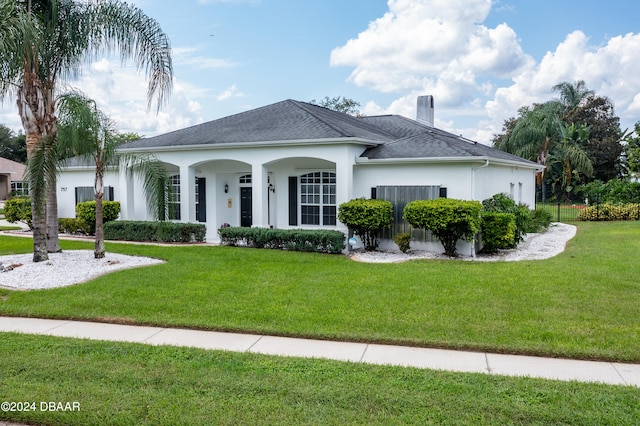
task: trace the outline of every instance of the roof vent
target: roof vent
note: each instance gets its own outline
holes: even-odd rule
[[[425,124],[431,127],[434,127],[434,99],[432,95],[428,95],[424,96],[419,96],[417,99],[417,121],[423,124]]]

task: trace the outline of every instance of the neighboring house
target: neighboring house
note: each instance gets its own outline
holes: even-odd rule
[[[12,191],[22,195],[27,193],[26,183],[23,180],[26,168],[26,165],[1,157],[0,158],[0,201],[6,200]]]
[[[175,220],[207,223],[207,241],[218,242],[217,228],[225,225],[288,228],[326,228],[347,230],[337,219],[338,205],[351,199],[361,197],[390,199],[394,204],[397,224],[385,237],[409,228],[401,219],[403,206],[410,200],[443,197],[480,201],[499,193],[507,193],[517,201],[535,206],[535,174],[541,167],[537,164],[433,127],[433,98],[429,96],[418,99],[418,121],[395,115],[355,117],[303,102],[288,100],[173,132],[128,143],[120,150],[141,153],[152,153],[167,165],[178,197]],[[113,187],[114,198],[122,203],[122,219],[151,220],[138,182],[112,172],[105,177],[105,184]],[[59,209],[61,217],[74,215],[74,201],[78,201],[78,188],[93,186],[93,170],[87,166],[67,166],[59,181]],[[414,231],[414,238],[425,241],[425,248],[437,249],[438,244],[419,231]],[[461,253],[472,252],[473,247],[461,248]]]

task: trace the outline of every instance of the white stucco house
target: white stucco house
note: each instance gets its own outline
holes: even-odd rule
[[[175,220],[207,224],[207,241],[218,242],[217,229],[223,225],[289,228],[327,228],[347,231],[337,219],[337,208],[342,203],[357,197],[388,199],[395,204],[396,224],[386,237],[409,228],[401,219],[403,206],[410,200],[443,197],[480,201],[499,193],[509,194],[517,201],[533,207],[535,202],[535,175],[540,165],[433,127],[433,97],[419,97],[417,120],[394,115],[355,117],[303,102],[287,100],[177,131],[128,143],[120,149],[124,151],[152,153],[166,165],[180,199]],[[58,179],[59,217],[75,217],[75,202],[92,199],[93,171],[91,167],[71,163]],[[151,220],[139,182],[112,171],[105,177],[105,185],[109,187],[105,198],[121,201],[121,218],[131,220]],[[436,243],[415,230],[414,237],[428,246]],[[462,254],[474,249],[459,247]]]

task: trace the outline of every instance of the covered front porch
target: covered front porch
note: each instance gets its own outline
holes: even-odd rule
[[[171,178],[175,199],[172,220],[187,222],[198,222],[207,224],[207,242],[219,242],[217,230],[223,226],[231,226],[317,229],[321,228],[338,229],[346,232],[346,228],[337,219],[337,207],[353,197],[353,161],[344,161],[345,156],[337,155],[335,151],[326,150],[326,156],[285,156],[270,155],[266,150],[260,155],[253,151],[249,157],[247,150],[236,156],[207,153],[209,158],[195,162],[182,161],[174,155],[163,159]],[[139,184],[122,185],[127,193],[124,197],[123,218],[139,218]]]

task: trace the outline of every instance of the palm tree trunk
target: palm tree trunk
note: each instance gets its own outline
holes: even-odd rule
[[[102,203],[104,195],[104,189],[103,174],[102,176],[100,161],[98,160],[96,165],[95,190],[96,205],[95,210],[96,217],[95,218],[95,234],[94,257],[97,259],[101,259],[105,257],[104,232]]]
[[[45,135],[45,128],[44,121],[46,96],[36,74],[30,70],[29,65],[26,61],[22,84],[17,91],[17,103],[18,109],[26,136],[27,161],[32,160],[40,142]],[[41,196],[37,195],[34,186],[35,182],[29,182],[32,208],[33,239],[34,243],[33,262],[39,262],[48,260],[46,225],[46,210],[45,191],[38,192]]]
[[[30,190],[31,205],[32,211],[32,226],[34,247],[33,256],[33,262],[39,262],[48,260],[48,253],[46,241],[47,240],[46,229],[46,217],[45,213],[46,209],[45,200],[37,196],[35,192]],[[32,159],[40,139],[40,135],[32,132],[26,135],[27,159]]]

